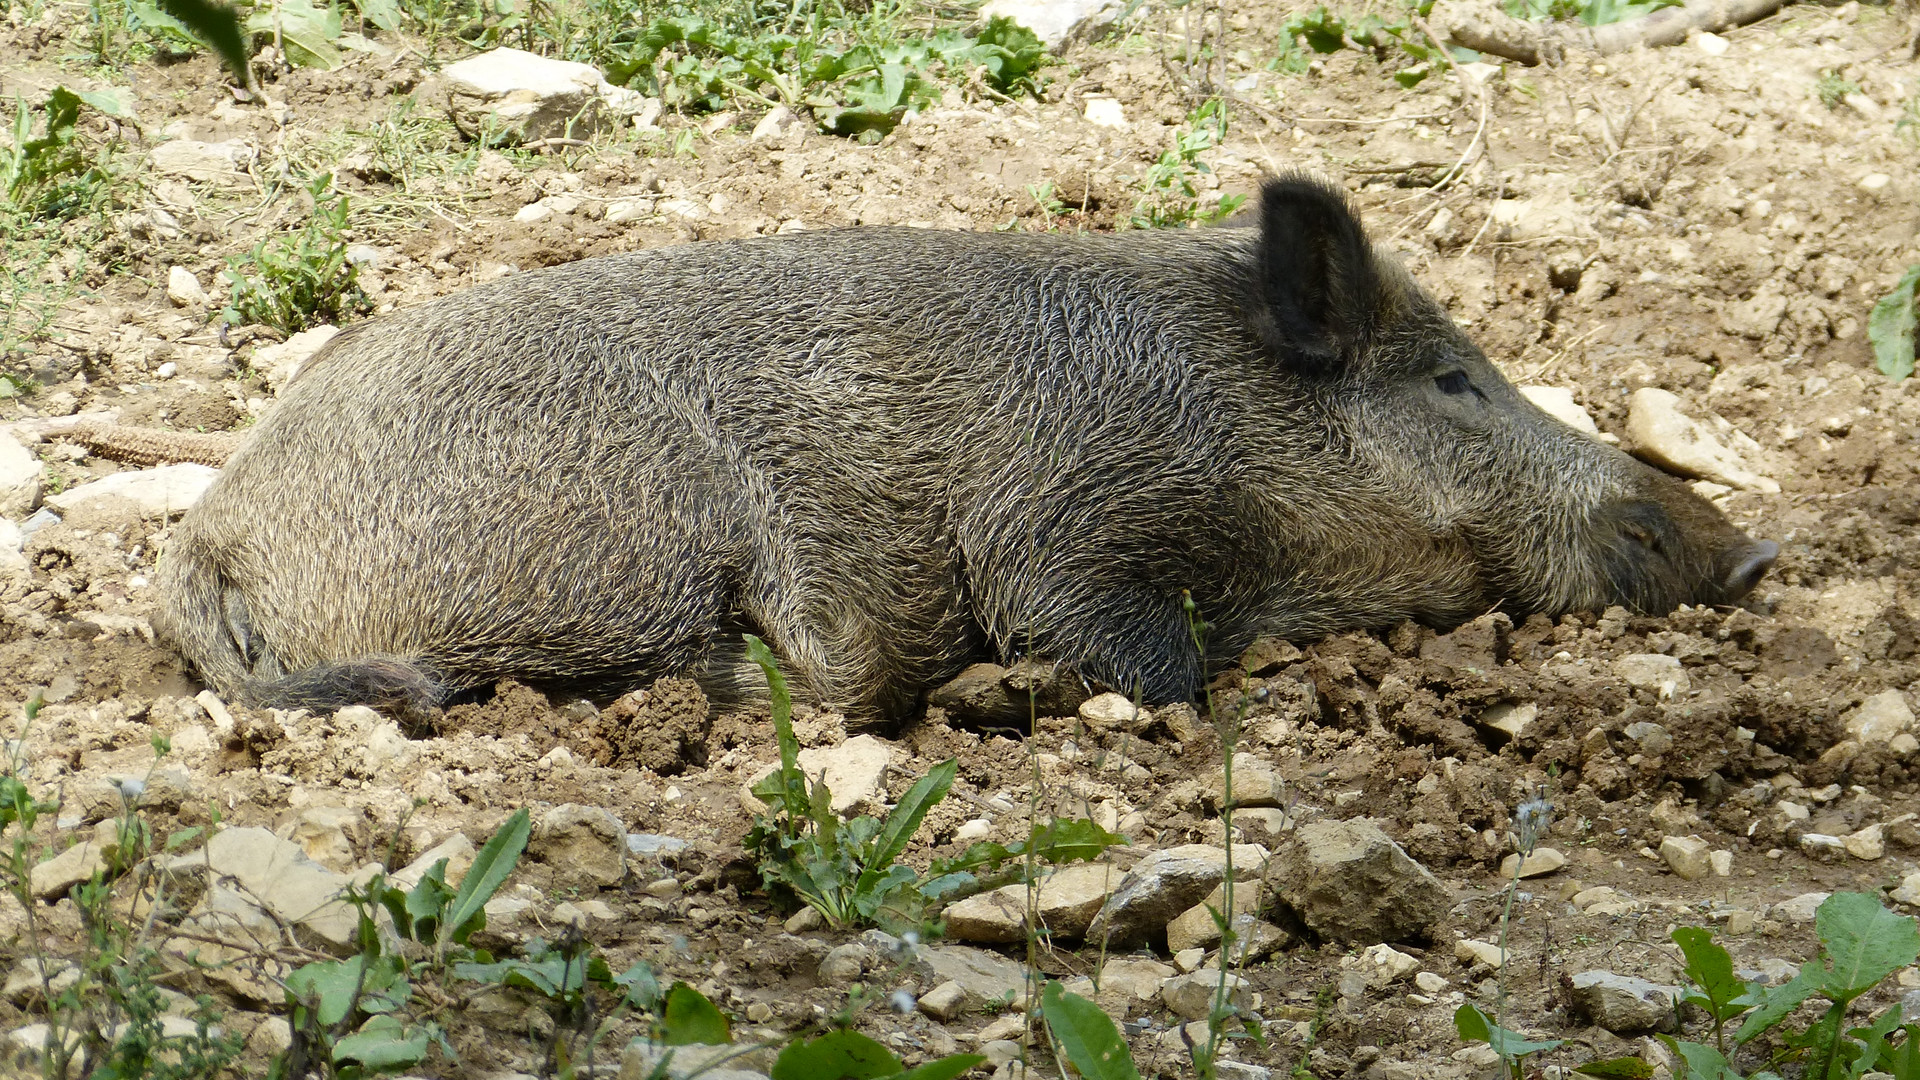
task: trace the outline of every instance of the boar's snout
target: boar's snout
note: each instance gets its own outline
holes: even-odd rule
[[[1731,524],[1710,503],[1663,476],[1648,497],[1615,503],[1607,517],[1618,534],[1607,569],[1617,600],[1646,613],[1664,613],[1680,603],[1729,604],[1739,601],[1756,587],[1779,555],[1779,545],[1771,540],[1755,540]]]
[[[1779,554],[1779,544],[1770,540],[1749,540],[1745,543],[1734,546],[1722,554],[1721,563],[1729,568],[1719,579],[1722,590],[1721,602],[1735,602],[1753,590],[1771,567]]]

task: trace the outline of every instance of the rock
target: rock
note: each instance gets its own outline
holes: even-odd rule
[[[950,980],[940,984],[919,998],[917,1004],[918,1009],[929,1017],[942,1022],[951,1021],[959,1015],[966,1002],[966,992],[959,982]]]
[[[1222,936],[1214,912],[1224,910],[1226,905],[1224,882],[1203,901],[1177,916],[1168,923],[1166,930],[1168,950],[1175,953],[1198,947],[1211,947],[1221,942]],[[1236,885],[1232,904],[1237,934],[1241,933],[1240,924],[1247,916],[1262,909],[1263,896],[1260,883],[1250,881]]]
[[[463,135],[497,145],[517,145],[552,138],[581,138],[616,125],[621,115],[630,115],[643,107],[638,94],[612,87],[599,70],[589,65],[542,57],[519,49],[500,48],[451,64],[444,69],[451,119]]]
[[[802,750],[798,756],[798,764],[808,776],[824,779],[832,794],[831,809],[844,816],[865,805],[878,802],[884,797],[883,782],[892,757],[888,745],[870,735],[859,735],[833,747],[819,747]]]
[[[1537,407],[1555,419],[1587,435],[1598,439],[1601,432],[1587,411],[1574,400],[1573,392],[1567,388],[1539,385],[1519,387],[1521,394]]]
[[[1377,987],[1384,987],[1392,982],[1412,975],[1420,969],[1420,960],[1383,943],[1366,948],[1354,962],[1369,971],[1369,983]]]
[[[1080,705],[1077,715],[1092,729],[1103,732],[1118,731],[1122,732],[1137,731],[1151,723],[1152,717],[1150,711],[1139,707],[1128,697],[1114,692],[1107,692],[1095,696]]]
[[[254,159],[254,150],[242,141],[210,142],[176,139],[157,145],[152,152],[151,161],[155,172],[167,176],[177,176],[196,181],[238,183],[243,177],[243,168]]]
[[[166,294],[170,302],[179,307],[196,308],[204,307],[208,302],[208,296],[195,275],[184,267],[176,265],[170,268],[166,288]]]
[[[32,513],[41,500],[43,467],[36,455],[12,438],[0,433],[0,515],[9,518],[21,518]],[[17,553],[18,545],[16,541],[12,547]]]
[[[1678,1026],[1675,1005],[1679,995],[1678,988],[1620,975],[1607,971],[1589,971],[1572,976],[1570,1004],[1574,1013],[1585,1017],[1595,1024],[1617,1034],[1651,1031],[1671,1032]]]
[[[1110,97],[1090,95],[1084,98],[1083,117],[1089,124],[1121,131],[1128,130],[1130,126],[1127,120],[1121,103]]]
[[[765,141],[781,146],[789,146],[802,140],[807,135],[810,124],[786,106],[776,106],[758,121],[752,130],[750,140],[757,142]]]
[[[1173,954],[1174,965],[1182,973],[1195,971],[1205,962],[1206,950],[1201,948],[1190,948]]]
[[[1538,716],[1538,705],[1533,703],[1516,704],[1512,703],[1499,703],[1482,711],[1476,722],[1484,728],[1500,733],[1507,740],[1518,737]]]
[[[1518,852],[1510,854],[1503,860],[1500,872],[1502,878],[1511,880],[1515,877],[1528,878],[1554,873],[1566,865],[1566,857],[1555,848],[1541,847],[1523,859]]]
[[[1498,946],[1492,943],[1471,939],[1463,939],[1455,943],[1454,954],[1456,959],[1462,963],[1471,965],[1476,964],[1495,970],[1502,967],[1507,956]]]
[[[626,837],[627,849],[630,855],[662,858],[679,854],[689,848],[689,841],[669,835],[646,833],[629,833]]]
[[[350,872],[355,866],[353,834],[359,831],[366,819],[363,813],[346,807],[321,805],[307,807],[301,811],[289,838],[301,847],[311,860],[340,872]]]
[[[1221,1080],[1271,1080],[1274,1072],[1270,1068],[1228,1060],[1215,1060],[1214,1065],[1215,1076]]]
[[[1914,728],[1915,716],[1900,690],[1890,689],[1866,699],[1845,721],[1849,735],[1861,743],[1887,743],[1898,735],[1909,732]]]
[[[998,954],[966,946],[943,946],[917,948],[910,964],[923,980],[923,985],[952,981],[961,985],[974,1001],[985,1003],[1004,1001],[1019,1003],[1025,992],[1025,969],[1023,965]]]
[[[1890,893],[1890,898],[1899,903],[1914,907],[1920,907],[1920,870],[1905,875],[1901,884]]]
[[[1412,978],[1417,989],[1428,995],[1437,995],[1445,992],[1450,988],[1451,984],[1449,980],[1435,973],[1427,971],[1419,971]]]
[[[118,851],[119,841],[117,822],[110,819],[96,823],[92,835],[33,867],[29,872],[29,890],[39,899],[51,902],[65,895],[74,886],[89,880],[97,873],[111,869],[111,860]]]
[[[1709,852],[1709,861],[1714,876],[1721,877],[1731,876],[1732,868],[1732,854],[1730,850],[1717,849]]]
[[[644,1038],[635,1038],[623,1049],[617,1080],[734,1080],[764,1080],[773,1066],[774,1052],[771,1045],[749,1050],[737,1044],[719,1045],[695,1044],[670,1046]]]
[[[1156,998],[1163,983],[1180,972],[1175,967],[1147,958],[1128,957],[1111,959],[1101,969],[1100,987],[1103,994],[1119,994],[1136,1001],[1146,1001]]]
[[[23,1007],[36,1000],[44,1002],[50,996],[56,996],[77,983],[82,973],[79,967],[65,960],[39,960],[30,957],[20,960],[8,974],[0,996],[17,1007]]]
[[[1233,756],[1232,796],[1235,806],[1256,807],[1274,807],[1282,805],[1287,801],[1286,783],[1267,760],[1250,753],[1240,752]],[[1216,770],[1208,779],[1207,793],[1210,804],[1217,807],[1224,802],[1225,770]]]
[[[1728,39],[1713,33],[1703,31],[1693,36],[1692,41],[1696,48],[1707,55],[1716,57],[1724,55],[1731,47],[1732,43]]]
[[[1812,856],[1832,861],[1847,852],[1845,842],[1841,837],[1826,834],[1809,832],[1801,835],[1798,842],[1803,851]]]
[[[1712,874],[1710,848],[1706,841],[1695,835],[1684,837],[1667,836],[1663,838],[1658,853],[1676,875],[1686,880],[1700,880]]]
[[[1005,17],[1035,33],[1050,51],[1058,51],[1066,45],[1094,40],[1106,32],[1127,9],[1121,0],[989,0],[979,8],[979,18],[984,21],[996,17]]]
[[[1880,824],[1873,824],[1842,837],[1844,846],[1848,854],[1858,859],[1869,861],[1881,859],[1885,854],[1884,826]]]
[[[604,808],[564,803],[545,812],[535,824],[526,850],[529,855],[553,869],[555,884],[561,887],[593,889],[618,886],[624,878],[626,867],[626,828],[616,817]]]
[[[1710,431],[1678,410],[1679,397],[1665,390],[1647,387],[1635,391],[1630,400],[1627,433],[1628,448],[1635,454],[1660,467],[1684,476],[1708,480],[1748,490],[1779,493],[1778,483],[1753,471],[1740,456],[1723,445]]]
[[[82,484],[46,498],[46,504],[63,513],[69,513],[88,502],[105,497],[117,497],[132,502],[142,518],[148,520],[161,520],[179,515],[192,506],[219,474],[218,470],[203,465],[188,463],[121,472]]]
[[[1324,937],[1355,945],[1429,938],[1453,902],[1449,891],[1372,822],[1359,819],[1344,821],[1319,821],[1300,826],[1294,833],[1295,842],[1280,852],[1269,866],[1266,877],[1269,888],[1309,928]]]
[[[1825,892],[1811,892],[1801,894],[1771,906],[1771,914],[1791,922],[1810,922],[1815,919],[1818,909],[1832,894]]]
[[[1627,899],[1611,887],[1600,886],[1579,891],[1572,896],[1569,901],[1576,910],[1585,911],[1594,905],[1604,903],[1618,903]]]
[[[989,839],[993,834],[994,826],[990,819],[982,817],[967,820],[955,829],[952,839],[955,844],[964,846]]]
[[[1677,658],[1661,654],[1643,653],[1622,656],[1614,660],[1612,666],[1615,674],[1634,688],[1655,691],[1663,699],[1685,694],[1690,690],[1690,680]]]
[[[456,832],[421,854],[406,866],[390,875],[391,883],[404,890],[411,890],[434,864],[443,859],[447,860],[444,876],[445,884],[457,889],[472,865],[476,854],[476,847],[464,834]]]
[[[819,963],[816,975],[822,983],[829,985],[846,985],[858,980],[864,973],[866,963],[871,953],[865,945],[858,942],[851,942],[832,948]]]
[[[310,946],[341,954],[353,951],[357,916],[339,897],[351,880],[311,860],[297,843],[281,839],[265,828],[227,828],[213,835],[201,851],[174,856],[163,864],[169,873],[207,873],[214,879],[233,878],[239,888],[210,887],[197,912],[223,912],[244,924],[249,922],[248,910],[258,906],[291,927]]]
[[[1201,901],[1226,878],[1226,851],[1207,845],[1186,845],[1152,852],[1131,869],[1087,929],[1089,939],[1106,937],[1111,945],[1124,948],[1162,935],[1170,919]],[[1234,845],[1235,878],[1245,881],[1257,876],[1267,853],[1254,845]]]
[[[1040,882],[1035,900],[1038,917],[1054,938],[1080,941],[1114,887],[1123,879],[1120,871],[1106,863],[1082,863],[1061,867]],[[1026,937],[1027,886],[1011,885],[973,896],[947,907],[944,913],[948,936],[957,940],[993,943],[1018,942]]]
[[[302,365],[339,332],[339,328],[331,325],[321,325],[292,335],[285,342],[256,348],[251,358],[251,366],[264,374],[270,387],[277,393],[296,376]]]
[[[1160,995],[1170,1012],[1189,1020],[1203,1020],[1210,1015],[1217,994],[1224,981],[1228,1002],[1243,1008],[1249,1005],[1250,995],[1247,981],[1240,976],[1229,973],[1224,975],[1218,969],[1208,968],[1170,978],[1161,985]]]

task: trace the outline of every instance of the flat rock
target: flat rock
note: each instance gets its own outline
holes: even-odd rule
[[[1878,860],[1885,855],[1884,825],[1873,824],[1842,837],[1844,847],[1848,854],[1858,859],[1869,861]]]
[[[923,980],[922,985],[937,985],[949,981],[959,984],[975,1002],[982,1003],[1011,1000],[1017,1004],[1024,997],[1026,972],[1023,965],[998,954],[966,946],[943,945],[916,949],[912,965]]]
[[[597,67],[539,56],[519,49],[499,48],[446,66],[444,70],[450,114],[455,126],[469,138],[485,138],[493,145],[514,145],[552,138],[582,138],[615,125],[621,115],[637,111],[639,95],[610,86]]]
[[[1519,387],[1521,394],[1537,407],[1562,423],[1596,439],[1601,435],[1600,431],[1588,412],[1574,400],[1573,392],[1567,388],[1539,385]]]
[[[208,302],[208,295],[195,275],[184,267],[176,265],[169,268],[166,290],[166,294],[170,302],[179,307],[196,308],[204,307]]]
[[[1502,878],[1509,880],[1515,877],[1528,878],[1554,873],[1564,867],[1567,861],[1563,853],[1551,847],[1540,847],[1524,858],[1517,852],[1508,855],[1503,861],[1500,872]]]
[[[1685,837],[1668,836],[1664,837],[1658,850],[1660,857],[1676,875],[1686,880],[1700,880],[1712,874],[1711,853],[1710,845],[1696,834]]]
[[[1211,947],[1221,942],[1222,934],[1214,914],[1226,908],[1225,881],[1201,902],[1172,919],[1166,928],[1168,951],[1177,953],[1194,947]],[[1262,883],[1250,881],[1235,885],[1231,913],[1237,918],[1256,913],[1264,907]]]
[[[1053,938],[1080,941],[1107,898],[1124,877],[1122,872],[1107,863],[1080,863],[1059,868],[1039,883],[1035,900],[1038,917]],[[944,913],[948,936],[956,940],[992,943],[1005,943],[1023,940],[1027,931],[1026,920],[1028,901],[1026,885],[1011,885],[972,896],[948,907]]]
[[[997,17],[1005,17],[1033,32],[1051,52],[1071,44],[1094,40],[1106,32],[1127,9],[1122,0],[989,0],[978,9],[982,21]]]
[[[1109,960],[1101,969],[1100,985],[1102,993],[1121,994],[1135,1001],[1151,1000],[1158,996],[1162,983],[1179,973],[1177,968],[1152,959],[1139,957],[1124,957]]]
[[[1078,715],[1089,727],[1097,731],[1136,731],[1150,723],[1152,718],[1151,713],[1124,695],[1112,691],[1093,696],[1079,706]]]
[[[1503,966],[1507,956],[1497,944],[1473,939],[1463,939],[1455,943],[1454,954],[1458,961],[1471,965],[1476,964],[1495,970]]]
[[[68,513],[93,500],[110,497],[124,499],[132,503],[142,518],[148,520],[162,520],[182,514],[195,503],[219,474],[219,470],[204,465],[188,463],[121,472],[74,487],[46,498],[47,504],[64,513]]]
[[[535,824],[527,846],[527,854],[553,868],[557,885],[576,888],[599,888],[618,886],[626,875],[626,829],[619,819],[605,808],[563,803],[546,811]]]
[[[1497,732],[1507,740],[1518,737],[1538,716],[1538,705],[1534,703],[1519,703],[1503,702],[1489,707],[1481,712],[1476,721],[1481,727]]]
[[[1303,825],[1294,831],[1295,842],[1282,850],[1269,865],[1266,878],[1270,891],[1316,934],[1351,945],[1428,939],[1453,903],[1451,893],[1374,823],[1356,818],[1348,821],[1319,821]]]
[[[1890,689],[1866,699],[1857,709],[1847,716],[1845,723],[1850,736],[1863,744],[1889,742],[1898,735],[1910,732],[1914,727],[1915,715],[1899,689]]]
[[[1089,938],[1106,937],[1113,946],[1125,948],[1162,935],[1172,918],[1203,900],[1226,878],[1226,850],[1208,845],[1186,845],[1152,852],[1131,869],[1088,928]],[[1234,845],[1235,878],[1247,880],[1257,877],[1267,852],[1256,846]]]
[[[279,838],[266,828],[227,828],[215,834],[201,851],[175,856],[166,865],[173,873],[204,870],[217,878],[233,878],[238,890],[210,889],[202,908],[219,905],[214,894],[234,893],[228,900],[259,906],[294,928],[311,945],[335,952],[352,949],[357,921],[354,911],[339,898],[351,879],[311,860],[297,843]],[[244,910],[234,912],[244,919]]]
[[[1287,799],[1286,784],[1269,761],[1254,754],[1242,752],[1233,756],[1232,795],[1235,807],[1280,807]],[[1225,801],[1225,785],[1227,778],[1224,770],[1215,770],[1208,780],[1207,795],[1212,805],[1219,806]]]
[[[39,900],[52,901],[64,896],[73,886],[91,879],[94,874],[109,869],[111,857],[118,847],[117,824],[112,820],[98,822],[91,835],[67,848],[51,858],[37,864],[29,871],[29,889]]]
[[[1778,483],[1755,472],[1741,456],[1721,443],[1709,429],[1681,412],[1677,395],[1651,386],[1636,390],[1630,398],[1626,441],[1631,452],[1670,472],[1749,490],[1778,494]]]
[[[952,1020],[958,1016],[966,1004],[967,996],[965,989],[956,981],[945,981],[918,998],[917,1007],[921,1012],[934,1019],[944,1022]]]
[[[887,744],[869,735],[859,735],[832,747],[817,747],[799,751],[798,764],[808,776],[824,779],[832,793],[831,806],[835,813],[845,815],[865,805],[878,801],[883,794],[882,786],[891,760],[891,751]]]
[[[749,1051],[737,1044],[719,1045],[696,1044],[669,1046],[644,1038],[637,1038],[623,1049],[617,1080],[688,1080],[696,1076],[701,1080],[763,1080],[772,1066],[774,1051],[770,1046]]]
[[[43,465],[34,454],[10,436],[0,435],[0,515],[9,518],[22,518],[31,513],[39,503],[42,492]]]
[[[243,178],[243,167],[254,159],[255,153],[251,146],[240,141],[206,142],[183,139],[176,139],[158,144],[151,153],[151,162],[156,173],[167,176],[177,176],[196,181],[237,183]]]
[[[1622,656],[1612,662],[1614,674],[1635,688],[1653,691],[1663,698],[1669,698],[1684,694],[1691,689],[1690,680],[1677,658],[1663,654],[1641,653]]]
[[[464,834],[456,832],[421,854],[404,867],[390,875],[390,882],[404,890],[411,890],[437,862],[443,859],[447,861],[443,879],[449,886],[457,889],[472,865],[476,854],[476,847]]]
[[[1161,998],[1171,1013],[1189,1020],[1203,1020],[1210,1014],[1217,994],[1224,981],[1228,1002],[1245,1008],[1249,1002],[1249,985],[1243,977],[1230,973],[1224,974],[1215,968],[1205,968],[1186,974],[1174,976],[1163,983],[1160,989]]]
[[[1595,1024],[1617,1034],[1651,1031],[1672,1032],[1677,1026],[1675,1004],[1679,995],[1678,987],[1659,984],[1602,970],[1578,973],[1571,978],[1571,1006],[1574,1013],[1585,1017]]]
[[[264,374],[270,387],[278,392],[297,375],[301,367],[340,331],[338,327],[324,324],[294,334],[282,343],[256,347],[251,360],[251,366]]]
[[[1790,922],[1811,922],[1815,919],[1818,909],[1832,894],[1827,892],[1810,892],[1797,895],[1789,899],[1772,905],[1771,913]]]

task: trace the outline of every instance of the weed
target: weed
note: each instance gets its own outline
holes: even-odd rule
[[[1501,963],[1496,971],[1496,998],[1494,1012],[1491,1018],[1472,1003],[1463,1004],[1455,1013],[1456,1032],[1468,1042],[1484,1042],[1498,1055],[1510,1077],[1519,1080],[1525,1076],[1524,1059],[1534,1053],[1554,1049],[1561,1045],[1561,1040],[1532,1040],[1499,1024],[1501,1014],[1505,1012],[1508,946],[1512,912],[1525,862],[1550,829],[1553,808],[1544,792],[1516,807],[1514,818],[1517,859],[1502,910],[1498,947]]]
[[[1820,102],[1831,111],[1837,109],[1848,95],[1860,93],[1862,88],[1859,84],[1845,78],[1838,69],[1827,69],[1822,71],[1815,84],[1815,93]]]
[[[1876,302],[1869,315],[1868,336],[1874,350],[1878,369],[1893,381],[1900,382],[1914,373],[1916,360],[1916,308],[1920,301],[1920,263],[1908,268],[1894,288]]]
[[[1041,214],[1044,231],[1053,232],[1058,228],[1057,220],[1068,212],[1067,206],[1058,198],[1053,182],[1046,181],[1040,183],[1027,185],[1026,190]]]
[[[1201,210],[1197,179],[1212,172],[1200,156],[1217,145],[1226,137],[1227,121],[1225,101],[1215,98],[1200,105],[1189,115],[1187,129],[1175,135],[1175,145],[1161,156],[1139,181],[1141,193],[1130,221],[1138,229],[1212,223],[1231,215],[1244,201],[1244,196],[1224,196],[1212,210]]]
[[[1368,12],[1350,19],[1323,5],[1293,14],[1282,26],[1280,56],[1269,66],[1296,73],[1307,70],[1311,53],[1332,54],[1350,46],[1371,52],[1379,62],[1400,64],[1393,77],[1401,87],[1411,89],[1435,71],[1446,69],[1456,60],[1478,59],[1466,49],[1442,54],[1413,23],[1416,18],[1425,18],[1431,11],[1434,0],[1403,0],[1398,18],[1387,19]]]
[[[108,93],[89,93],[56,86],[38,110],[30,108],[23,99],[16,98],[11,144],[0,148],[0,208],[33,219],[67,219],[109,205],[115,180],[109,164],[110,147],[104,144],[90,151],[76,140],[82,105],[114,118],[125,114],[117,98]]]
[[[332,189],[332,174],[322,172],[307,187],[314,207],[304,227],[296,233],[265,238],[246,256],[229,259],[229,268],[225,273],[231,292],[223,317],[229,325],[264,324],[291,333],[368,308],[368,300],[357,283],[358,267],[347,259],[346,224],[350,210],[349,197]]]

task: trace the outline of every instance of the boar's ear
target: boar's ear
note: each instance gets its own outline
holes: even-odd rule
[[[1363,354],[1374,326],[1380,286],[1371,245],[1342,193],[1326,183],[1298,175],[1271,180],[1263,188],[1258,271],[1265,310],[1257,321],[1263,338],[1281,356],[1311,372],[1331,375]]]

